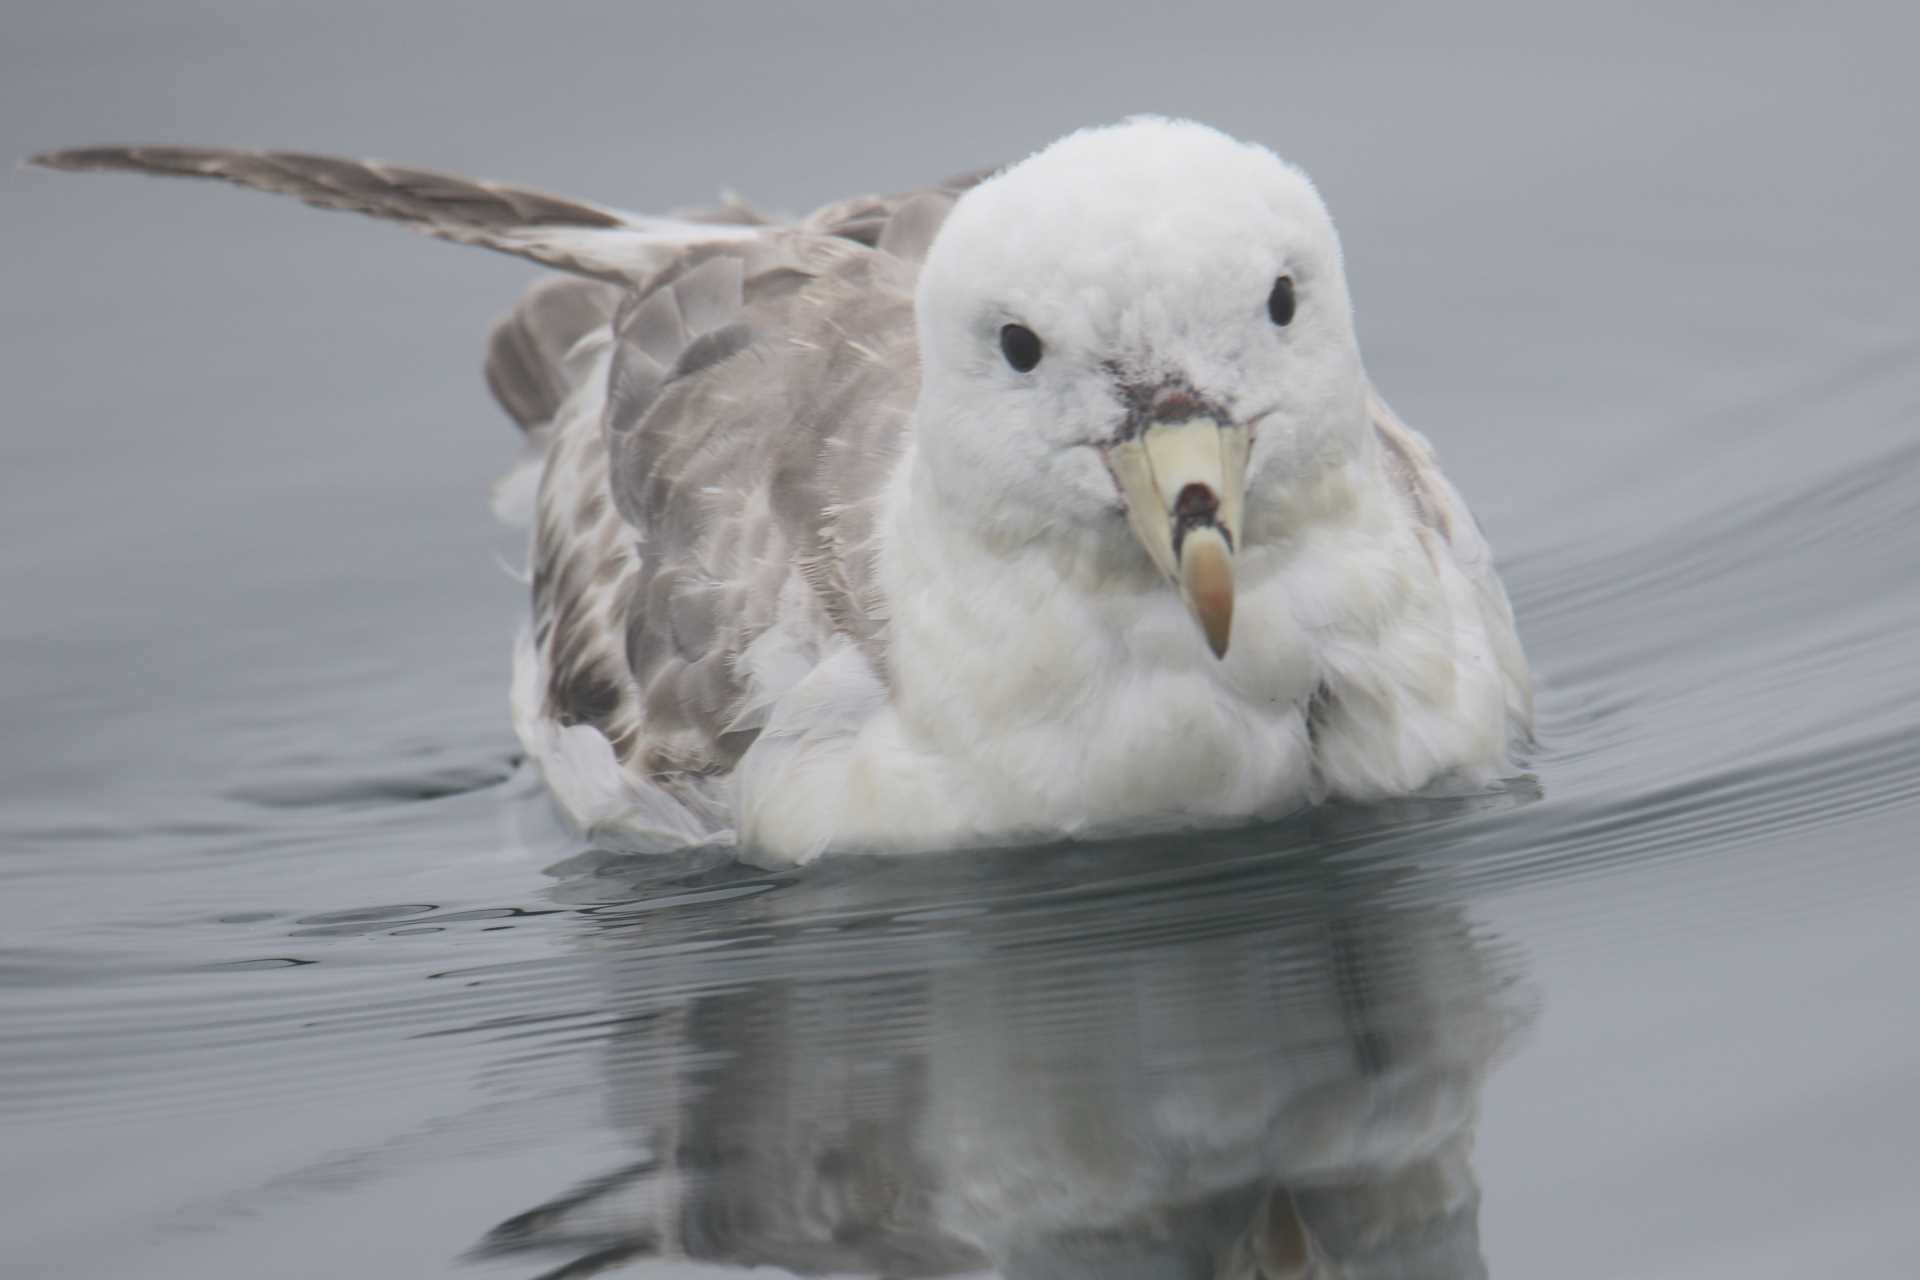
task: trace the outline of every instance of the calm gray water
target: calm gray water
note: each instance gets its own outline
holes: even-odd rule
[[[515,442],[477,377],[484,327],[532,276],[522,265],[344,218],[193,184],[0,172],[0,1223],[4,1276],[582,1276],[601,1264],[669,1278],[749,1266],[886,1277],[991,1271],[1024,1280],[1280,1274],[1303,1232],[1350,1277],[1911,1277],[1920,1245],[1920,859],[1920,434],[1916,24],[1897,7],[1619,8],[1542,18],[1532,6],[1208,9],[1134,17],[1096,6],[637,8],[171,0],[0,9],[0,157],[109,139],[269,145],[387,156],[653,209],[736,190],[788,211],[1009,159],[1076,125],[1147,109],[1192,115],[1273,145],[1314,172],[1342,226],[1369,367],[1402,414],[1432,436],[1498,549],[1542,686],[1540,746],[1504,795],[1311,816],[1216,838],[894,863],[835,862],[802,874],[596,856],[561,831],[518,764],[505,710],[508,647],[523,607],[514,539],[490,525],[485,491]]]

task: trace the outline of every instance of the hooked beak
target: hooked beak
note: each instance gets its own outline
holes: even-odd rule
[[[1224,657],[1228,647],[1234,603],[1233,558],[1241,536],[1249,431],[1244,425],[1225,425],[1207,416],[1149,423],[1136,437],[1110,445],[1104,455],[1121,491],[1132,530],[1155,563],[1178,588],[1216,657]]]

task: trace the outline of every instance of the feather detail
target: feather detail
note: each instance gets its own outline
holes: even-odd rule
[[[390,164],[286,151],[257,151],[167,146],[101,146],[53,151],[34,156],[29,163],[45,168],[72,171],[117,171],[220,180],[259,190],[292,196],[317,207],[352,211],[393,221],[441,239],[523,257],[571,273],[620,282],[639,280],[660,267],[677,247],[694,242],[748,238],[759,232],[754,225],[639,216],[522,187]]]

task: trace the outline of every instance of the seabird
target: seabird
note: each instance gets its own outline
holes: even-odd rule
[[[538,475],[531,513],[533,620],[517,646],[511,701],[515,728],[567,815],[592,838],[648,848],[731,840],[760,862],[804,862],[828,850],[905,851],[1213,825],[1279,815],[1325,798],[1371,799],[1496,778],[1531,725],[1530,675],[1486,541],[1425,440],[1391,414],[1364,372],[1333,221],[1307,176],[1269,151],[1196,123],[1145,117],[1074,133],[1005,169],[775,222],[739,205],[664,219],[401,166],[280,152],[110,146],[43,154],[40,165],[212,177],[398,221],[441,238],[516,254],[567,273],[534,287],[492,333],[486,374],[498,399],[527,432]]]

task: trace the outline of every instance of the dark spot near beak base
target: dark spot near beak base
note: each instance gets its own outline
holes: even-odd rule
[[[1188,484],[1177,497],[1175,507],[1175,517],[1184,522],[1215,519],[1219,505],[1217,497],[1208,486],[1196,482]]]
[[[1177,558],[1186,534],[1194,528],[1216,527],[1232,550],[1232,539],[1228,530],[1218,524],[1219,499],[1213,490],[1204,484],[1194,482],[1185,486],[1177,496],[1174,507],[1173,549]]]

